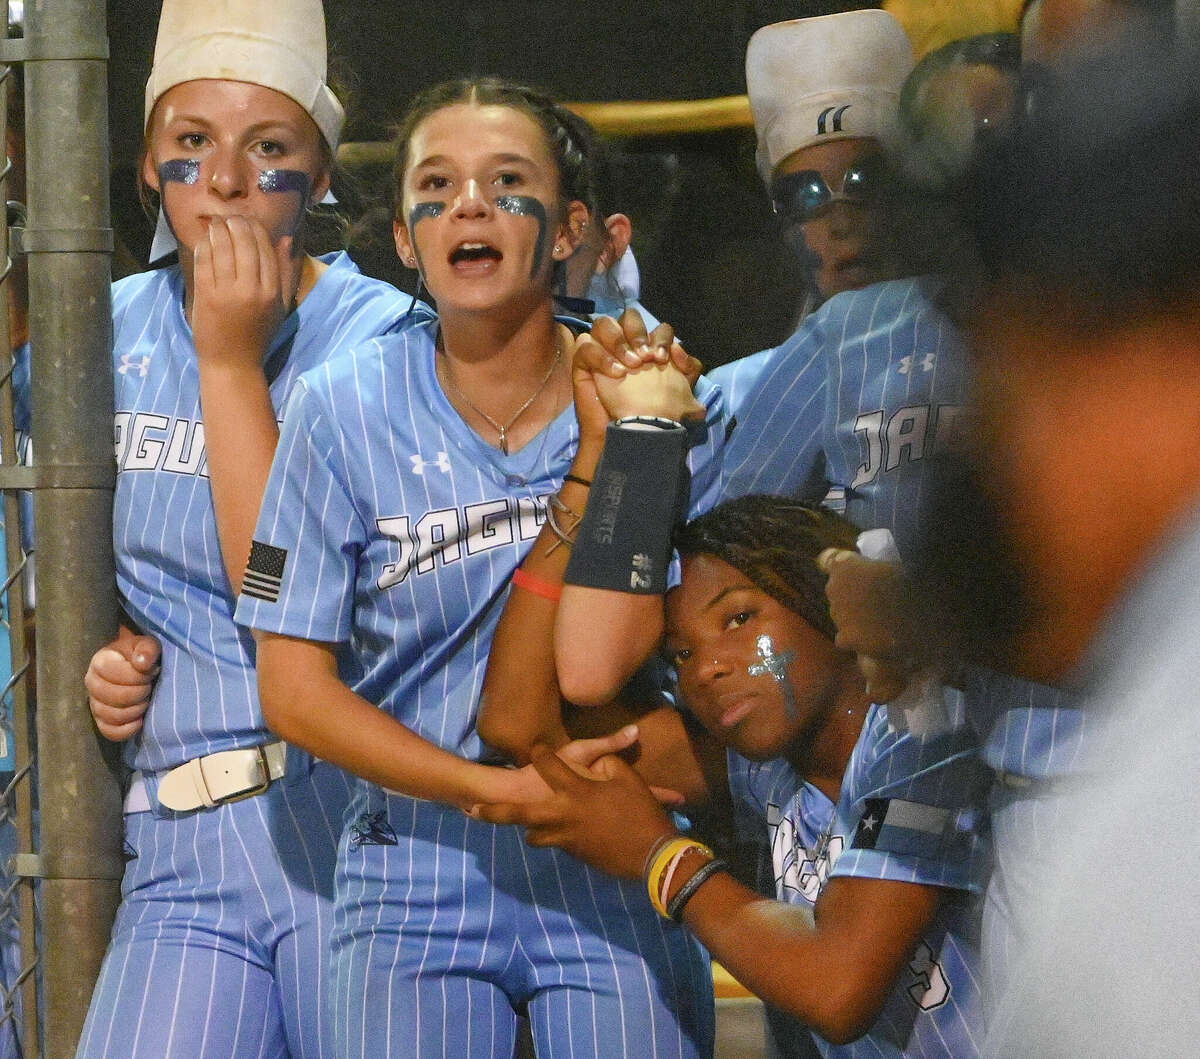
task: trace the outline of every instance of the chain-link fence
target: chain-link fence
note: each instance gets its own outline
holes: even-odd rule
[[[16,854],[34,848],[35,754],[34,750],[25,596],[27,561],[22,535],[21,498],[15,491],[5,490],[0,515],[4,546],[4,578],[0,592],[0,745],[0,848],[4,855],[0,869],[0,1055],[38,1055],[37,950],[32,881],[14,873]],[[24,335],[13,335],[11,323],[24,321],[24,288],[14,291],[8,220],[11,211],[6,208],[0,222],[0,303],[21,302],[18,312],[0,314],[0,464],[15,467],[19,445],[15,424],[14,380],[17,361],[13,341],[23,345]],[[0,67],[0,118],[6,141],[23,127],[23,114],[9,130],[10,110],[21,110],[23,100],[16,72],[11,66]],[[0,175],[0,202],[8,202],[13,163],[6,155]]]
[[[115,591],[111,560],[112,428],[109,273],[112,238],[108,223],[105,5],[97,0],[43,0],[26,8],[23,36],[0,40],[0,112],[10,161],[0,171],[0,202],[10,203],[0,223],[0,528],[4,544],[0,596],[0,994],[0,1059],[73,1056],[115,909],[121,872],[119,794],[89,719],[81,678],[91,654],[115,632]],[[39,552],[37,665],[27,597],[28,540],[37,540]],[[14,269],[9,253],[8,216],[18,219],[21,264]],[[23,211],[11,198],[28,200],[28,222]]]

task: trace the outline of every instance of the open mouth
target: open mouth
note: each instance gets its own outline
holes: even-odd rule
[[[500,261],[503,256],[499,250],[485,243],[477,242],[465,242],[457,246],[449,255],[449,263],[453,266],[462,263],[473,263],[485,261]]]

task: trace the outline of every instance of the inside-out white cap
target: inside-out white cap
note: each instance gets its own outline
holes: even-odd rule
[[[912,46],[900,23],[884,10],[868,9],[776,23],[759,29],[750,39],[746,59],[746,81],[757,135],[759,167],[765,178],[783,159],[801,148],[824,141],[860,137],[888,140],[894,133],[901,87],[914,66]]]
[[[344,119],[344,109],[326,83],[327,67],[326,31],[322,0],[163,0],[153,66],[145,91],[145,125],[157,100],[174,85],[198,79],[217,79],[247,82],[274,89],[293,99],[314,119],[332,152],[337,148]]]

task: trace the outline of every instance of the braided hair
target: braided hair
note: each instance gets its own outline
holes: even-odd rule
[[[560,206],[574,200],[582,201],[593,216],[597,209],[593,160],[596,150],[595,136],[587,122],[538,89],[496,77],[482,77],[447,81],[423,91],[414,99],[399,126],[393,140],[395,151],[393,171],[396,217],[403,222],[402,209],[403,182],[409,162],[408,149],[412,136],[423,121],[437,111],[457,104],[506,106],[525,113],[541,127],[558,169]]]
[[[837,635],[825,594],[826,575],[817,568],[816,557],[827,548],[854,549],[859,531],[852,523],[828,509],[803,504],[792,498],[764,495],[750,495],[728,501],[686,524],[676,533],[675,544],[682,558],[708,554],[734,567],[756,585],[832,640]]]

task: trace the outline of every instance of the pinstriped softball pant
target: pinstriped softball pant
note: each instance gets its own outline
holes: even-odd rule
[[[336,843],[350,789],[348,777],[332,766],[318,762],[309,774],[285,777],[259,796],[196,812],[151,811],[126,815],[126,865],[122,900],[77,1054],[82,1059],[255,1059],[269,1057],[333,1059],[326,989]]]
[[[386,845],[364,840],[350,828],[340,850],[332,950],[334,1030],[339,1059],[512,1059],[517,1009],[527,1010],[539,1059],[637,1056],[646,1059],[697,1059],[711,1055],[714,1030],[711,969],[702,949],[684,930],[660,919],[641,884],[618,881],[557,850],[527,848],[521,829],[484,824],[452,809],[374,791],[372,809],[386,813]]]

